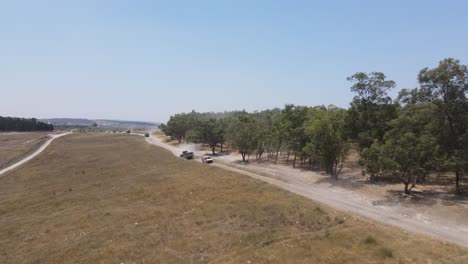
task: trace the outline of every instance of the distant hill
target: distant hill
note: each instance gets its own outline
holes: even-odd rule
[[[142,128],[158,126],[160,124],[155,122],[135,121],[121,120],[99,119],[94,119],[72,118],[51,118],[49,119],[43,119],[42,121],[50,123],[55,125],[66,126],[91,126],[96,123],[99,127],[120,128]]]
[[[139,121],[118,120],[117,120],[97,119],[93,121],[95,121],[98,125],[103,125],[103,126],[107,125],[114,126],[139,126],[158,126],[160,123],[151,122]]]
[[[89,126],[97,122],[88,119],[76,118],[52,118],[50,119],[43,119],[42,121],[51,123],[52,124],[57,125],[61,125],[80,126]]]

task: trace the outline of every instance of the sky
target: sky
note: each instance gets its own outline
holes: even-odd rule
[[[165,122],[175,113],[192,111],[259,110],[292,104],[312,106],[332,104],[347,108],[353,97],[347,77],[357,72],[381,71],[398,86],[391,94],[395,97],[400,89],[417,87],[417,73],[425,67],[436,67],[439,61],[448,57],[458,58],[466,66],[468,59],[468,1],[395,0],[391,1],[248,1],[242,0],[226,1],[88,1],[14,1],[0,0],[0,116],[13,116],[42,118],[67,117],[96,119],[100,118]]]

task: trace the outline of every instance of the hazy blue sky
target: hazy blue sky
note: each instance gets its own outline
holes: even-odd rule
[[[468,1],[311,1],[43,1],[0,1],[0,115],[31,117],[73,117],[165,121],[173,113],[184,111],[217,111],[238,109],[255,110],[282,106],[287,103],[306,105],[333,104],[347,108],[352,97],[346,77],[358,71],[381,71],[397,82],[397,89],[415,87],[417,74],[424,66],[434,67],[442,58],[455,57],[468,65]]]

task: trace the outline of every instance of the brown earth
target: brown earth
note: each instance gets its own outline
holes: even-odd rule
[[[13,133],[0,133],[0,169],[4,168],[20,160],[24,157],[33,152],[43,144],[48,138],[48,132],[15,132]]]
[[[429,263],[467,263],[468,250],[464,248],[375,223],[355,216],[339,212],[307,199],[246,176],[174,157],[168,151],[146,144],[142,137],[126,135],[80,134],[56,139],[45,151],[22,167],[10,172],[0,180],[0,263]]]

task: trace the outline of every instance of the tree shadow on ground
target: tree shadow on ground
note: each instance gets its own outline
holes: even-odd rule
[[[208,153],[204,154],[210,156],[215,157],[219,157],[228,156],[232,153],[228,151],[219,152],[215,152],[215,154],[212,154],[211,150],[209,151],[206,152]]]
[[[419,205],[430,206],[434,205],[438,203],[438,201],[432,197],[428,198],[421,192],[414,191],[411,195],[404,195],[402,190],[388,190],[386,195],[385,195],[384,199],[371,202],[375,206],[394,206],[396,205],[408,207],[414,205]]]
[[[395,190],[385,190],[386,194],[383,199],[373,202],[373,205],[380,205],[393,206],[397,205],[404,206],[411,206],[415,205],[430,206],[438,204],[446,206],[459,205],[468,206],[468,190],[460,194],[456,194],[454,190],[450,186],[453,182],[442,180],[432,180],[418,186],[431,189],[421,190],[413,190],[412,195],[403,195],[403,184],[401,184],[401,189]],[[301,172],[314,172],[320,177],[313,182],[316,184],[321,184],[325,183],[334,186],[349,190],[354,191],[371,186],[376,186],[384,188],[388,186],[393,186],[399,183],[395,178],[389,177],[380,177],[375,181],[371,181],[368,177],[362,176],[354,171],[354,175],[350,177],[347,174],[353,173],[353,171],[344,170],[337,180],[326,173],[317,166],[307,166],[296,166],[294,169]],[[279,162],[275,164],[274,161],[264,160],[258,161],[252,158],[248,163],[241,160],[230,162],[239,165],[268,165],[272,164],[292,167],[292,163]],[[220,153],[219,156],[229,155],[229,153]],[[346,169],[350,169],[348,166]]]
[[[361,183],[360,182],[353,179],[341,178],[336,179],[322,171],[318,170],[314,172],[317,172],[321,177],[315,181],[316,184],[320,184],[325,183],[329,184],[334,187],[338,187],[349,190],[356,190],[361,189],[367,187]]]
[[[393,206],[398,205],[407,207],[415,205],[424,206],[432,206],[438,204],[446,206],[461,205],[468,206],[468,193],[459,194],[455,194],[452,190],[452,192],[448,191],[428,190],[420,191],[413,191],[411,195],[404,195],[402,190],[388,190],[386,195],[384,199],[377,201],[372,202],[373,205]]]

